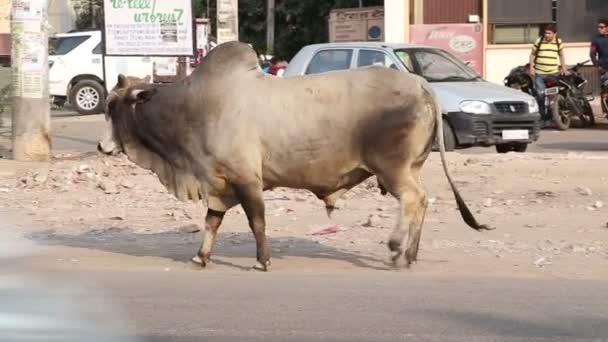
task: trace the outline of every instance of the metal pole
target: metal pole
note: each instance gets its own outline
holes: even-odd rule
[[[206,0],[206,18],[209,19],[210,19],[210,0]]]
[[[11,57],[14,93],[12,119],[12,136],[13,158],[20,161],[49,161],[51,154],[50,119],[50,105],[48,85],[48,0],[23,0],[12,2],[11,15],[11,27],[12,53]]]
[[[267,0],[267,43],[267,54],[273,55],[274,53],[275,28],[275,0]]]
[[[363,7],[363,0],[359,0],[359,6],[360,8]]]

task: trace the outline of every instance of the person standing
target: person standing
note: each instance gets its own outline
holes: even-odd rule
[[[608,79],[608,19],[599,19],[597,28],[598,30],[598,35],[593,38],[590,49],[590,57],[593,64],[598,68],[601,84],[604,84]],[[608,114],[608,108],[604,105],[606,101],[602,101],[602,109],[604,114]],[[608,94],[603,93],[601,98],[604,99]]]
[[[545,27],[543,37],[540,37],[535,43],[530,56],[530,68],[529,73],[535,81],[535,86],[537,93],[537,99],[539,106],[543,128],[550,127],[552,121],[551,116],[548,112],[545,105],[545,92],[546,88],[545,81],[548,78],[557,76],[560,74],[567,74],[567,70],[562,41],[557,35],[557,28],[555,24],[550,24]]]

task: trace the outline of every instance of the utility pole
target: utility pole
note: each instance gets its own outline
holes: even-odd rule
[[[12,76],[12,83],[14,90],[12,113],[12,137],[13,159],[21,161],[49,161],[51,154],[50,121],[50,104],[48,86],[48,0],[21,0],[12,2],[11,13],[11,28],[12,50],[11,56]]]
[[[275,27],[275,0],[267,0],[267,30],[266,34],[267,40],[267,54],[273,55],[274,53]]]
[[[363,6],[363,0],[359,0],[359,8],[362,8]]]

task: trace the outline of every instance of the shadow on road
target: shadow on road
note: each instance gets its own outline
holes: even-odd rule
[[[552,320],[541,319],[523,320],[498,313],[466,311],[460,311],[452,309],[438,311],[426,309],[424,313],[433,320],[441,319],[446,320],[446,325],[453,324],[462,327],[468,326],[469,334],[485,336],[501,336],[510,340],[515,338],[519,341],[535,338],[557,341],[574,341],[582,338],[589,339],[600,337],[599,333],[603,330],[605,334],[607,320],[600,317],[573,317],[567,313],[551,312]],[[597,339],[598,342],[605,340]]]
[[[42,244],[91,249],[140,257],[158,257],[171,259],[180,262],[189,262],[200,246],[202,241],[202,233],[186,233],[177,231],[149,234],[138,234],[127,228],[114,227],[106,229],[92,230],[79,235],[64,235],[58,234],[54,231],[47,231],[30,235],[31,239]],[[310,239],[305,239],[297,237],[283,237],[279,238],[269,238],[272,259],[282,259],[288,257],[303,257],[313,259],[325,259],[345,261],[356,267],[378,270],[389,270],[392,265],[385,260],[341,250],[318,243]],[[251,233],[219,233],[212,256],[236,258],[250,258],[255,261],[255,241]],[[251,269],[224,261],[214,259],[213,263],[241,270]]]
[[[608,142],[582,142],[570,142],[548,143],[539,143],[538,146],[544,149],[566,150],[577,151],[591,151],[595,152],[608,151]]]

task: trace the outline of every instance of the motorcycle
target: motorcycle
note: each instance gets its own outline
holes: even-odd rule
[[[546,88],[545,93],[545,108],[550,112],[557,129],[562,130],[566,130],[570,127],[572,118],[577,117],[583,127],[588,127],[595,124],[595,117],[590,103],[593,99],[592,96],[587,96],[583,91],[584,87],[588,82],[583,78],[579,72],[579,68],[589,61],[577,64],[569,70],[569,74],[546,78],[545,81]],[[528,73],[528,65],[514,68],[504,80],[505,85],[515,89],[519,89],[535,97],[537,94],[532,77]]]

